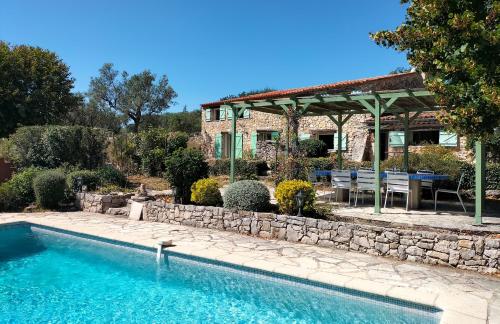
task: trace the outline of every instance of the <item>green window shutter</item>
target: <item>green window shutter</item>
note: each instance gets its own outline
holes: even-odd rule
[[[252,132],[251,137],[251,153],[253,158],[257,157],[256,156],[257,148],[257,134],[256,132]]]
[[[302,133],[300,134],[299,135],[299,140],[303,140],[308,139],[312,136],[310,134]]]
[[[243,154],[243,137],[242,133],[236,133],[236,137],[235,158],[242,158]]]
[[[274,141],[278,139],[280,135],[278,131],[275,131],[271,132],[271,139],[274,140]]]
[[[458,139],[457,134],[444,131],[440,131],[439,138],[439,144],[443,146],[450,147],[456,147],[458,144]]]
[[[243,113],[243,118],[248,118],[246,119],[250,118],[250,111],[249,109],[245,109]]]
[[[226,110],[223,106],[221,109],[220,107],[220,120],[225,120],[226,118]]]
[[[233,114],[233,112],[231,108],[228,108],[226,112],[226,115],[228,120],[232,120]]]
[[[389,146],[394,147],[403,147],[404,145],[404,132],[398,131],[393,131],[389,132]]]
[[[347,148],[348,135],[344,133],[343,135],[342,133],[342,143],[341,150],[346,152]],[[335,133],[334,136],[334,142],[333,144],[334,150],[337,150],[338,137],[338,133]]]
[[[215,135],[215,149],[214,147],[215,157],[216,159],[220,159],[222,156],[222,134],[219,133]]]
[[[211,109],[206,109],[205,112],[205,120],[207,121],[211,121]]]

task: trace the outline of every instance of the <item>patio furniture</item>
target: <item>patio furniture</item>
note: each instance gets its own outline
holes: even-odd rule
[[[308,181],[312,183],[314,185],[312,186],[321,185],[321,181],[318,181],[318,175],[316,170],[311,172],[308,175]]]
[[[338,201],[339,194],[339,190],[343,189],[348,190],[349,194],[349,204],[350,206],[351,197],[352,183],[351,170],[332,170],[331,173],[331,184],[333,189],[334,187],[336,194],[336,201]],[[330,197],[329,201],[331,201],[331,195],[330,193]]]
[[[357,206],[358,196],[359,192],[370,191],[375,192],[376,185],[375,182],[375,173],[373,170],[359,169],[357,172],[356,190],[355,199],[355,206]],[[364,195],[362,195],[362,203],[364,203]]]
[[[462,184],[465,175],[463,172],[460,177],[458,185],[456,190],[444,189],[437,189],[435,193],[435,211],[437,211],[437,201],[438,193],[440,192],[445,193],[456,194],[464,210],[464,212],[467,212],[466,208],[461,197],[460,192],[460,188]]]
[[[412,194],[412,190],[410,187],[409,174],[406,172],[387,172],[387,182],[386,195],[384,205],[385,209],[387,201],[389,192],[391,193],[391,205],[393,205],[393,197],[394,193],[401,193],[406,194],[406,209],[408,212],[410,197]]]
[[[431,180],[424,180],[424,179],[420,181],[420,186],[422,190],[430,190],[431,192],[433,198],[434,196],[434,182],[431,178]],[[416,174],[433,174],[436,172],[429,170],[417,170]]]

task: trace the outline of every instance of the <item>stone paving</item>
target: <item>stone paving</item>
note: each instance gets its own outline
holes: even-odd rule
[[[153,223],[136,221],[104,215],[81,212],[63,213],[49,212],[26,214],[0,214],[0,224],[20,221],[24,221],[152,247],[161,239],[172,239],[175,245],[169,249],[177,252],[290,275],[373,293],[436,306],[444,310],[442,323],[500,323],[500,278],[443,267],[401,262],[395,260],[358,253],[282,241],[267,240],[221,231],[161,223]]]

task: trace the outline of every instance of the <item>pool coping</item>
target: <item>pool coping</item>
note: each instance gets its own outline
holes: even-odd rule
[[[410,287],[400,287],[364,279],[354,278],[342,275],[316,271],[302,267],[283,265],[277,262],[257,260],[239,255],[233,255],[217,248],[199,251],[178,245],[174,245],[166,249],[177,254],[216,261],[232,265],[289,277],[301,279],[345,289],[357,291],[381,297],[387,297],[411,303],[433,307],[442,310],[441,324],[472,323],[488,323],[488,302],[469,293],[451,294],[446,292],[434,293],[420,291]],[[156,249],[159,239],[136,239],[130,235],[126,235],[115,233],[103,232],[93,228],[87,228],[73,224],[52,224],[49,219],[35,219],[31,218],[27,220],[22,220],[1,222],[0,225],[32,224],[95,237],[120,243],[130,244],[150,249]]]

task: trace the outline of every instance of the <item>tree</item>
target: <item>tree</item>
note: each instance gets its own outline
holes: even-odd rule
[[[398,67],[388,73],[391,74],[397,74],[411,72],[412,69],[410,68],[400,67]]]
[[[23,45],[11,46],[7,43],[0,40],[0,136],[5,136],[11,133],[20,125],[28,125],[51,124],[60,122],[62,117],[71,109],[78,105],[81,97],[71,92],[74,85],[74,80],[71,76],[68,66],[54,53],[41,48]]]
[[[164,75],[156,82],[156,76],[147,70],[129,77],[128,73],[123,71],[120,78],[118,77],[120,73],[113,69],[113,64],[107,63],[99,71],[99,77],[91,79],[88,96],[92,100],[94,100],[99,108],[105,111],[109,109],[124,115],[133,122],[133,128],[134,132],[138,132],[144,116],[159,114],[163,112],[170,107],[172,101],[176,96],[175,92],[168,82],[168,78]]]
[[[493,0],[401,0],[403,4],[409,3],[405,22],[393,31],[384,30],[370,35],[377,44],[407,53],[409,63],[425,74],[425,82],[428,89],[436,94],[436,100],[443,108],[439,118],[442,123],[461,134],[466,134],[473,138],[488,137],[500,123],[500,94],[498,83],[500,70],[499,59],[499,44],[498,23],[500,12],[500,2]]]
[[[167,113],[160,115],[149,116],[145,116],[143,120],[143,125],[153,127],[160,127],[167,130],[169,132],[185,132],[189,134],[200,133],[201,131],[201,125],[200,110],[187,111],[185,108],[182,112],[171,113]]]
[[[77,125],[94,128],[101,128],[109,130],[115,133],[119,132],[123,123],[123,118],[110,109],[105,110],[95,102],[92,98],[90,101],[82,101],[80,105],[68,112],[64,121],[63,124],[68,125]]]
[[[267,87],[260,89],[247,91],[243,91],[236,95],[230,95],[220,98],[221,101],[247,96],[253,95],[256,94],[265,93],[273,91],[275,91],[275,89]]]

